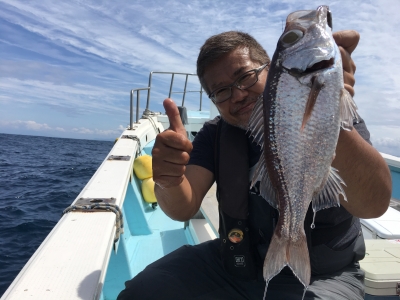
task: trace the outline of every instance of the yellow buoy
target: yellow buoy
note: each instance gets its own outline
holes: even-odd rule
[[[152,177],[152,157],[149,155],[143,155],[135,159],[133,168],[136,176],[140,179],[142,180],[147,178]]]
[[[144,198],[145,201],[149,203],[153,203],[157,202],[157,200],[154,192],[154,188],[155,184],[152,177],[146,179],[144,179],[142,183],[142,194]]]

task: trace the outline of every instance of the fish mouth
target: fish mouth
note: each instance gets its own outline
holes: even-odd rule
[[[293,68],[289,69],[284,67],[285,70],[290,74],[296,77],[300,77],[313,73],[317,71],[329,69],[330,68],[334,66],[335,61],[334,57],[329,59],[320,61],[310,66],[304,70],[303,69]]]
[[[328,60],[323,60],[307,68],[304,72],[305,73],[311,73],[319,70],[326,69],[327,69],[333,66],[334,64],[334,58],[332,58]]]

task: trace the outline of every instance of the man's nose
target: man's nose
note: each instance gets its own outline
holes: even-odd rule
[[[232,93],[230,102],[231,101],[233,103],[239,102],[244,100],[248,95],[249,94],[247,90],[243,89],[239,89],[238,87],[234,86],[232,88],[231,94]]]

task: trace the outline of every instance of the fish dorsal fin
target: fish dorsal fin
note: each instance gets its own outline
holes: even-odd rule
[[[319,94],[319,93],[324,85],[324,83],[323,76],[321,76],[315,75],[317,76],[313,76],[311,80],[312,82],[311,90],[310,91],[306,105],[302,123],[301,130],[302,132],[311,116],[314,107]]]
[[[356,110],[357,110],[357,106],[349,92],[345,89],[343,88],[341,92],[340,112],[341,128],[345,130],[349,131],[353,128],[353,124],[354,120],[357,124],[358,123],[360,118]]]
[[[262,149],[259,160],[255,167],[255,171],[251,180],[250,189],[255,185],[257,181],[260,181],[260,194],[272,207],[277,208],[277,204],[276,195],[271,183],[266,166],[264,152]],[[253,109],[252,115],[249,120],[249,126],[248,131],[251,137],[253,137],[253,141],[263,149],[264,145],[264,123],[263,100],[263,95],[260,95]]]
[[[258,98],[251,115],[249,120],[248,131],[249,132],[251,137],[253,137],[253,142],[254,142],[262,148],[263,148],[264,142],[264,126],[263,105],[263,95],[261,94]]]
[[[276,209],[278,208],[278,202],[277,204],[276,194],[269,177],[268,172],[266,168],[265,158],[263,152],[264,151],[262,151],[258,162],[255,167],[255,171],[252,178],[250,188],[251,188],[255,185],[258,180],[260,181],[260,194],[270,205]]]
[[[340,207],[340,200],[339,195],[342,194],[346,202],[347,200],[342,184],[345,186],[344,180],[339,176],[337,168],[330,167],[329,175],[327,181],[324,186],[320,193],[314,196],[312,202],[313,211],[316,212],[323,209],[333,207]]]

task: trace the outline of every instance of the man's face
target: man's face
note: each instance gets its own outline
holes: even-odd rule
[[[204,81],[209,91],[213,91],[217,89],[231,84],[245,72],[255,68],[260,67],[260,64],[252,61],[251,62],[249,50],[246,48],[238,48],[226,55],[218,61],[206,68],[204,75]],[[245,90],[241,90],[235,87],[232,87],[232,96],[224,102],[216,105],[222,118],[228,123],[243,129],[247,129],[249,119],[258,97],[263,92],[267,76],[267,72],[265,68],[258,76],[259,79],[257,83]]]

